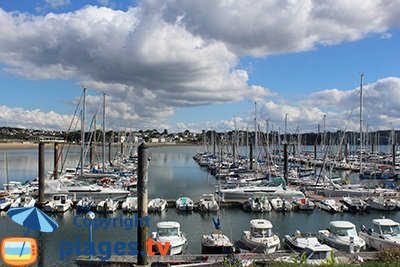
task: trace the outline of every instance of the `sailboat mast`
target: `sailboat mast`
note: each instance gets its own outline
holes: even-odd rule
[[[5,168],[6,184],[6,190],[8,193],[9,189],[9,177],[8,166],[8,162],[7,151],[4,152]]]
[[[83,177],[83,172],[85,158],[84,160],[85,139],[85,110],[86,106],[85,102],[86,94],[86,88],[84,88],[83,91],[83,103],[82,110],[81,129],[81,165],[80,174],[82,179]]]
[[[105,104],[106,96],[104,92],[103,95],[103,121],[102,128],[103,135],[102,140],[103,138],[102,145],[102,156],[103,162],[102,161],[103,170],[103,174],[105,171],[105,146],[106,138],[105,125],[106,121],[105,108]]]
[[[254,149],[255,153],[255,167],[257,170],[258,160],[258,139],[257,122],[257,104],[255,101],[254,103],[255,117],[254,122],[255,120],[255,145]],[[253,160],[252,158],[251,160]]]
[[[363,141],[363,80],[364,74],[361,74],[360,85],[360,174],[364,173],[363,172],[362,170],[363,168],[362,159]]]

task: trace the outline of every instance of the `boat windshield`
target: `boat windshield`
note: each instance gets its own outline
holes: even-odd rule
[[[323,260],[327,259],[329,255],[329,251],[314,251],[314,253],[309,253],[311,254],[310,256],[307,252],[308,259],[313,260]]]
[[[273,236],[272,229],[264,229],[256,228],[252,228],[251,231],[252,236],[256,237],[260,237],[264,238],[267,237],[271,237]]]
[[[346,237],[345,236],[353,237],[353,238],[357,237],[357,233],[355,228],[354,227],[352,228],[336,228],[333,232],[338,236]]]
[[[178,228],[159,228],[158,231],[158,233],[160,237],[167,236],[178,236]]]
[[[382,234],[387,235],[400,235],[400,229],[399,225],[381,225],[381,228]]]

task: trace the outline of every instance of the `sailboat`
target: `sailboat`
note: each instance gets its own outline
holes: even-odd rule
[[[213,222],[215,229],[213,233],[209,234],[202,235],[202,241],[201,239],[202,247],[202,254],[229,254],[234,252],[234,247],[232,243],[228,237],[222,233],[221,229],[220,210],[219,208],[217,218],[213,218]],[[220,184],[219,187],[220,189]]]
[[[222,233],[221,228],[220,216],[215,219],[214,217],[213,220],[215,230],[213,233],[204,235],[203,234],[201,242],[202,244],[202,254],[229,254],[234,252],[234,247],[232,243],[228,237]]]

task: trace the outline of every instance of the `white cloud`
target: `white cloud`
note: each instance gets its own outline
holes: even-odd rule
[[[389,27],[399,27],[400,19],[397,15],[400,10],[399,0],[393,1],[383,0],[379,1],[371,0],[367,1],[363,0],[352,1],[342,0],[295,1],[287,0],[256,0],[220,1],[209,0],[199,1],[175,0],[166,2],[163,12],[164,17],[167,21],[172,22],[179,18],[180,23],[185,26],[187,30],[208,40],[216,40],[224,42],[231,50],[239,54],[250,54],[256,56],[303,51],[311,49],[320,44],[328,45],[335,44],[345,41],[351,41],[359,39],[371,33],[384,33]],[[155,5],[160,3],[153,1]]]
[[[45,3],[49,6],[55,9],[61,7],[65,6],[70,4],[70,0],[45,0]]]
[[[73,79],[98,92],[106,91],[109,96],[108,111],[111,127],[124,127],[139,128],[154,124],[168,127],[168,119],[178,107],[184,107],[233,102],[245,99],[263,102],[267,118],[271,116],[276,117],[291,112],[290,119],[313,123],[329,108],[339,115],[342,108],[347,108],[357,94],[355,90],[346,91],[335,89],[318,92],[310,96],[322,106],[306,106],[307,101],[291,104],[273,102],[272,97],[277,95],[265,87],[249,84],[249,73],[237,66],[242,55],[262,56],[310,50],[319,45],[329,45],[360,39],[370,34],[387,35],[391,28],[400,26],[400,5],[398,0],[362,1],[322,1],[258,0],[216,1],[212,0],[196,1],[169,0],[165,1],[153,0],[141,2],[126,11],[115,10],[105,7],[88,6],[74,12],[36,16],[20,13],[8,13],[0,8],[0,61],[6,71],[31,79]],[[102,99],[88,96],[89,109],[96,110]],[[54,8],[68,4],[69,0],[47,1]],[[391,118],[398,108],[392,106],[387,115]]]
[[[35,110],[25,110],[21,108],[13,108],[2,105],[0,108],[0,124],[4,126],[15,127],[38,129],[59,130],[67,130],[68,126],[72,120],[72,116],[59,114],[53,111],[48,112],[44,112],[37,109]],[[74,120],[77,121],[77,119]]]

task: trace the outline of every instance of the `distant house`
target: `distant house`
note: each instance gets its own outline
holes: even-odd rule
[[[33,135],[28,137],[28,141],[33,142],[64,142],[65,140],[61,137],[50,136],[42,135]]]

